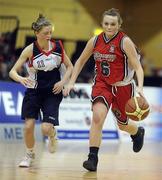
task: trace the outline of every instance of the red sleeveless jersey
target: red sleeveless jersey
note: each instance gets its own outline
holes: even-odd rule
[[[111,85],[120,82],[124,83],[123,82],[127,83],[127,81],[130,81],[133,77],[134,71],[130,70],[128,66],[127,57],[122,47],[123,43],[122,41],[126,35],[124,32],[119,31],[116,35],[110,39],[107,38],[104,32],[103,32],[96,37],[94,41],[94,47],[93,52],[95,63],[96,72],[95,79],[96,82],[100,82],[104,81],[106,84],[110,84]]]

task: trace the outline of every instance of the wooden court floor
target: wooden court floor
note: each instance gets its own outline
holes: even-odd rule
[[[35,165],[31,168],[20,168],[17,166],[19,162],[24,154],[24,147],[23,143],[0,143],[0,180],[162,180],[162,142],[146,142],[141,152],[139,153],[134,153],[132,150],[132,142],[121,142],[103,141],[100,152],[98,170],[97,172],[87,172],[82,166],[82,162],[87,158],[88,146],[88,141],[69,141],[58,140],[57,150],[54,154],[50,154],[47,150],[46,143],[37,143],[35,149],[36,147],[36,161]]]

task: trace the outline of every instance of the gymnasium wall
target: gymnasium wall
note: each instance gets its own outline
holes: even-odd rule
[[[93,0],[93,7],[92,5],[92,1],[82,0],[80,0],[80,1],[91,15],[98,23],[99,24],[101,20],[101,14],[106,10],[113,7],[119,9],[123,19],[123,23],[122,27],[133,40],[136,45],[140,48],[141,48],[143,53],[145,57],[146,64],[150,67],[151,66],[155,66],[155,68],[162,68],[162,62],[161,64],[162,56],[162,12],[161,10],[162,4],[161,0],[137,0],[133,1],[129,0],[102,0],[102,4],[97,0]],[[149,76],[149,72],[145,72],[148,74]]]
[[[0,15],[14,15],[18,16],[18,17],[20,21],[20,28],[25,27],[26,27],[30,28],[32,23],[36,20],[40,12],[41,13],[42,13],[54,23],[55,28],[54,33],[54,37],[57,37],[65,39],[74,40],[85,40],[89,39],[92,35],[93,34],[93,30],[96,26],[96,24],[93,20],[91,16],[87,13],[85,9],[79,2],[80,1],[72,0],[48,0],[44,1],[44,0],[35,1],[29,0],[25,1],[13,0],[15,1],[9,0],[0,0]],[[17,47],[23,46],[24,44],[23,43],[19,41],[21,37],[18,37]],[[29,32],[27,33],[33,35],[33,31]]]
[[[40,1],[24,0],[21,1],[17,0],[0,0],[0,15],[10,15],[17,16],[20,20],[20,28],[26,27],[30,28],[31,24],[37,17],[39,13],[42,13],[51,19],[55,26],[54,37],[63,39],[72,40],[65,45],[69,54],[67,55],[71,55],[75,48],[75,40],[88,40],[93,34],[93,32],[96,27],[100,27],[101,15],[103,11],[108,9],[112,7],[118,8],[120,11],[124,21],[123,28],[131,37],[137,46],[142,49],[145,56],[146,66],[152,65],[156,68],[162,68],[161,58],[162,56],[162,19],[161,4],[161,0],[153,0],[155,1],[148,0],[138,1],[120,0],[104,0],[101,2],[97,0],[90,1],[84,0],[38,0]],[[18,34],[17,47],[21,47],[24,46],[25,40],[26,35],[33,35],[33,31],[30,30],[26,31],[21,30]],[[149,75],[149,71],[145,73]]]

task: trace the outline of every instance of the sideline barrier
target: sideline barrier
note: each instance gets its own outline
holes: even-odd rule
[[[76,91],[72,93],[68,97],[64,98],[60,106],[60,112],[59,117],[61,126],[57,127],[58,133],[58,138],[63,139],[88,139],[92,113],[91,110],[90,96],[91,92],[91,84],[76,84]],[[23,136],[23,122],[20,118],[21,112],[21,106],[24,93],[25,89],[22,85],[16,83],[10,82],[0,82],[0,140],[13,140],[22,140]],[[149,103],[151,108],[151,113],[144,121],[138,122],[146,128],[146,139],[153,140],[162,140],[162,89],[158,88],[149,87],[145,87],[144,92]],[[104,125],[103,132],[103,139],[119,139],[121,136],[121,140],[125,140],[130,139],[128,135],[122,132],[118,132],[114,118],[110,111]],[[36,128],[36,139],[42,140],[42,137],[40,129],[40,121],[37,121]]]

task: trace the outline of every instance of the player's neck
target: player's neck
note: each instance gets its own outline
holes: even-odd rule
[[[111,36],[105,33],[106,38],[109,39],[114,38],[112,37],[116,36],[116,34],[120,31],[115,32],[112,36],[111,34]]]
[[[50,47],[49,48],[50,42],[51,41],[43,41],[37,40],[38,44],[41,49],[45,51],[49,51]]]

